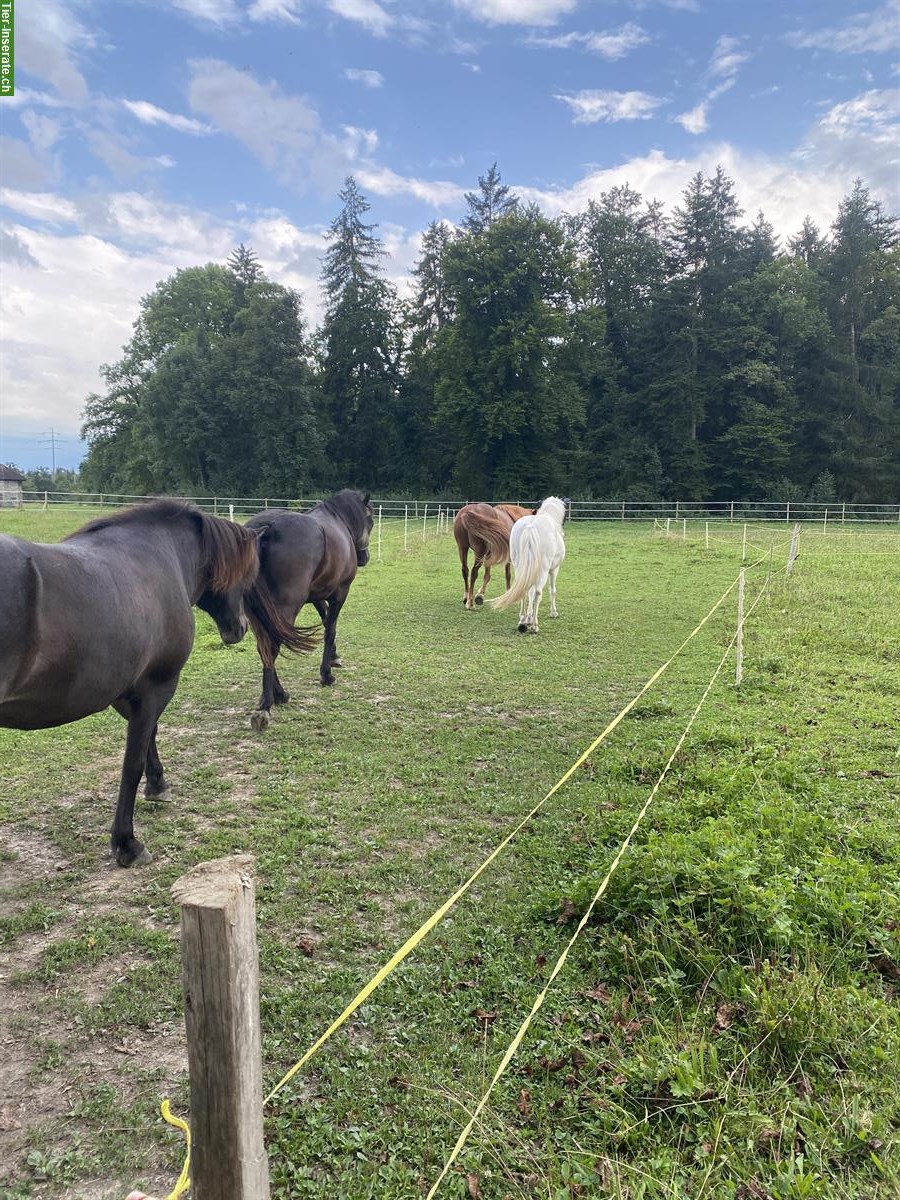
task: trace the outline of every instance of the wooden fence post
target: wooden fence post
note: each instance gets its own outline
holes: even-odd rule
[[[270,1193],[267,1155],[264,1148],[255,905],[252,855],[238,855],[196,865],[173,885],[172,897],[181,907],[182,965],[191,1093],[192,1163],[192,1195],[195,1200],[268,1200]]]

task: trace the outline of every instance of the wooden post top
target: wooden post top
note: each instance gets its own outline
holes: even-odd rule
[[[226,908],[242,890],[253,887],[256,858],[251,854],[237,854],[218,859],[198,863],[176,881],[171,888],[172,898],[178,905],[208,908]]]

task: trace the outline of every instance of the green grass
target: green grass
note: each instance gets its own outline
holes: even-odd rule
[[[260,683],[253,644],[227,648],[199,613],[196,647],[159,733],[174,804],[138,803],[137,831],[156,856],[151,868],[128,873],[109,867],[106,847],[125,729],[114,713],[37,734],[0,731],[0,878],[3,888],[0,951],[16,973],[1,998],[26,1063],[22,1129],[0,1134],[0,1196],[119,1195],[139,1181],[166,1195],[181,1165],[179,1140],[153,1114],[162,1096],[186,1106],[176,920],[168,888],[194,862],[239,850],[256,853],[265,1086],[271,1087],[382,963],[532,807],[703,616],[741,566],[739,525],[704,549],[702,525],[687,544],[633,526],[570,526],[556,623],[543,607],[539,637],[519,637],[513,613],[465,612],[453,539],[411,532],[407,554],[400,524],[383,529],[383,559],[359,574],[337,633],[345,665],[333,690],[319,688],[316,658],[286,660],[281,674],[293,700],[262,737],[247,728]],[[808,531],[792,579],[778,578],[748,627],[744,686],[720,680],[634,841],[440,1195],[572,1197],[885,1200],[898,1194],[900,754],[897,743],[900,539],[892,532]],[[424,1195],[651,788],[734,631],[730,599],[667,674],[472,888],[446,920],[270,1105],[265,1122],[274,1197],[410,1197]],[[52,541],[84,516],[51,510],[0,515],[0,529]],[[787,537],[782,526],[750,531],[762,546]]]

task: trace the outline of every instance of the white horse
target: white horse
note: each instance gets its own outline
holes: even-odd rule
[[[544,588],[549,582],[551,617],[558,617],[556,598],[556,579],[558,570],[565,556],[565,546],[562,531],[566,510],[565,502],[556,497],[547,497],[540,506],[535,515],[523,517],[514,523],[510,536],[510,556],[515,575],[514,583],[505,593],[489,602],[492,607],[503,609],[520,602],[518,632],[538,632],[538,612]]]

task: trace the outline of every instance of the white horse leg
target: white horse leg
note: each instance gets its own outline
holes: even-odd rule
[[[527,632],[528,628],[527,618],[528,616],[528,598],[526,595],[520,603],[519,614],[517,629],[521,633]]]
[[[533,590],[532,609],[530,627],[531,632],[535,633],[539,633],[538,614],[543,592],[543,587],[540,583]]]
[[[548,578],[550,595],[550,615],[553,619],[559,616],[556,597],[556,580],[558,567],[550,570]]]

